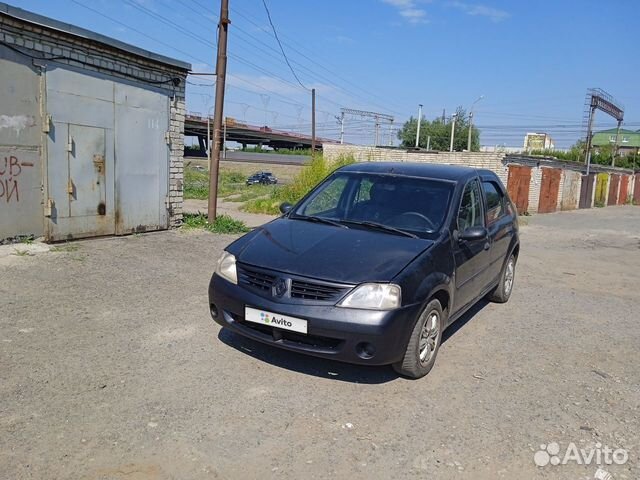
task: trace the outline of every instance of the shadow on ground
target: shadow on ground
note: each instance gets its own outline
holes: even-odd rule
[[[349,364],[301,354],[266,345],[223,328],[218,335],[218,339],[227,345],[256,359],[276,366],[303,374],[345,382],[368,384],[380,384],[402,379],[390,366],[370,366]],[[481,300],[447,329],[443,335],[443,343],[449,340],[489,303],[485,300]]]

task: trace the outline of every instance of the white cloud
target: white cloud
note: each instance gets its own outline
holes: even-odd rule
[[[505,20],[510,17],[510,14],[506,11],[484,5],[466,3],[458,1],[453,1],[449,3],[449,5],[456,8],[469,15],[474,16],[481,16],[489,18],[492,22],[499,22]]]
[[[423,9],[418,7],[418,3],[426,3],[426,0],[382,0],[383,2],[396,8],[399,14],[411,24],[419,24],[428,23],[427,12]]]

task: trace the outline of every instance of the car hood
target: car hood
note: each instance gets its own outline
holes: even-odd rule
[[[234,254],[239,262],[302,276],[344,283],[355,284],[365,282],[386,282],[391,280],[418,255],[431,246],[433,241],[425,239],[416,239],[383,232],[353,228],[347,229],[329,225],[285,218],[279,218],[255,230],[239,239],[227,248],[230,253]]]

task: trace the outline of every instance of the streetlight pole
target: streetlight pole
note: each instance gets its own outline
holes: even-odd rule
[[[418,118],[417,123],[417,130],[416,134],[415,147],[418,148],[419,146],[420,129],[421,125],[422,109],[423,105],[419,104]]]
[[[473,109],[476,103],[480,102],[484,97],[484,95],[481,95],[478,99],[474,101],[471,107],[469,115],[469,119],[468,142],[467,149],[470,153],[471,149],[472,134],[473,126]]]
[[[450,143],[450,148],[449,152],[453,152],[454,138],[455,130],[455,126],[457,114],[455,112],[452,116],[451,134]]]

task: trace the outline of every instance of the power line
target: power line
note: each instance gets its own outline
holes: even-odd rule
[[[281,51],[285,61],[292,73],[302,88],[309,90],[300,80],[290,63],[288,59],[278,35],[277,31],[273,23],[271,15],[268,7],[266,3],[266,0],[262,0],[269,22],[272,28],[273,32]]]

